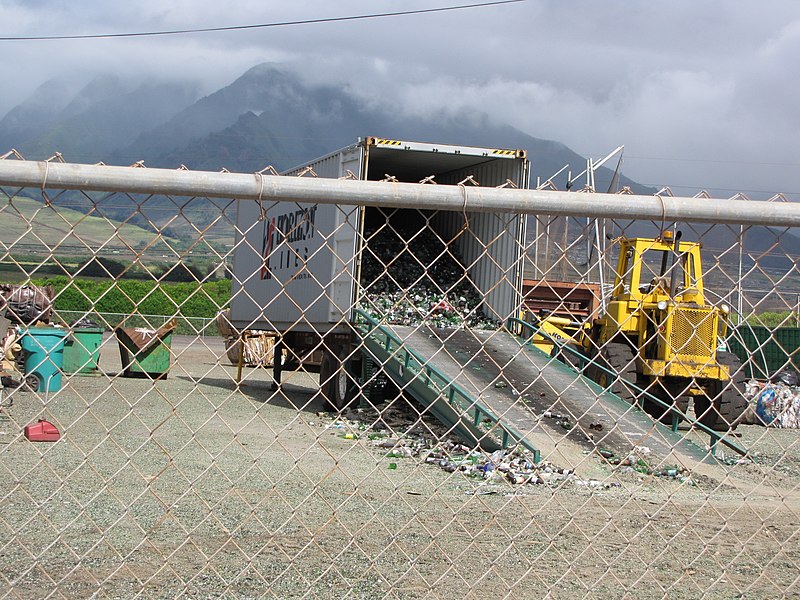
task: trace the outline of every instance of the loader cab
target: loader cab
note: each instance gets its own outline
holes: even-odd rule
[[[692,396],[695,414],[703,425],[719,430],[726,430],[734,426],[747,407],[743,394],[744,373],[737,357],[720,348],[720,343],[726,336],[729,307],[724,304],[718,307],[705,302],[700,244],[680,241],[679,234],[672,236],[665,233],[657,238],[619,239],[620,252],[613,292],[605,314],[593,322],[590,335],[582,340],[583,348],[599,367],[589,366],[588,376],[629,402],[641,403],[644,409],[658,419],[673,418],[664,408],[674,403],[684,414],[688,408],[688,398]],[[662,401],[656,404],[641,396],[641,389],[646,389]],[[608,372],[620,374],[609,387]],[[625,381],[636,384],[630,388]]]
[[[700,244],[693,242],[680,242],[679,236],[673,237],[669,231],[656,238],[633,238],[620,240],[620,249],[613,293],[607,308],[606,337],[610,339],[617,332],[633,334],[642,330],[640,319],[644,318],[643,310],[654,310],[661,301],[701,306],[705,304],[700,253]]]
[[[704,295],[699,244],[692,242],[680,242],[673,239],[671,235],[664,234],[659,238],[636,238],[622,240],[614,290],[613,300],[622,299],[628,302],[646,303],[672,299],[677,302],[704,304]]]

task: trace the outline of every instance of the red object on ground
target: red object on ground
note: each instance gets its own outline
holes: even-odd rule
[[[451,304],[445,300],[441,300],[437,303],[432,303],[432,307],[431,312],[441,311],[450,311],[454,310]]]
[[[24,435],[28,440],[33,441],[53,442],[60,440],[60,433],[54,425],[48,421],[41,418],[38,423],[25,426],[24,431]]]

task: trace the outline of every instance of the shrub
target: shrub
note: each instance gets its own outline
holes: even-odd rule
[[[135,313],[153,315],[211,318],[230,300],[230,282],[225,280],[205,283],[158,283],[154,281],[128,280],[107,280],[72,279],[65,277],[54,277],[32,282],[37,285],[52,285],[56,294],[55,307],[57,311],[69,311],[131,314]]]
[[[787,310],[776,312],[763,312],[756,315],[752,315],[746,319],[751,326],[761,326],[773,329],[780,327],[798,327],[798,318],[797,313]]]

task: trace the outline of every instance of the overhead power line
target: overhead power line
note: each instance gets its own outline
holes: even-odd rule
[[[414,10],[378,13],[373,13],[358,15],[289,21],[255,24],[218,27],[154,31],[72,35],[34,36],[0,36],[0,41],[33,41],[66,40],[99,39],[140,37],[176,35],[245,30],[339,22],[360,20],[445,12],[525,2],[528,0],[496,0],[487,2]]]

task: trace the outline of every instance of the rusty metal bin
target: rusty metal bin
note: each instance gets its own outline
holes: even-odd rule
[[[156,379],[166,379],[169,371],[171,360],[171,341],[177,322],[173,319],[158,329],[136,328],[115,328],[115,334],[118,340],[123,373],[124,377],[136,377]]]

